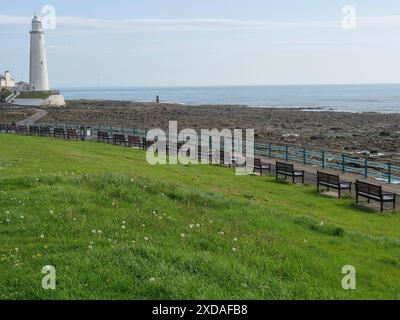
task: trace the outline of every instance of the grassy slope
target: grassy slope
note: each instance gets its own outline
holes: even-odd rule
[[[276,183],[269,177],[236,177],[230,169],[214,166],[148,166],[145,160],[145,153],[104,144],[62,141],[45,138],[0,135],[0,298],[125,298],[129,299],[168,298],[222,298],[271,299],[294,298],[400,298],[400,216],[396,214],[378,214],[354,207],[350,199],[338,200],[317,195],[313,188]],[[49,263],[57,268],[57,290],[49,292],[41,289],[41,268]],[[357,268],[357,291],[341,290],[341,268],[349,263]]]

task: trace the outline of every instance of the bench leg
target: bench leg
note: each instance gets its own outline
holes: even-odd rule
[[[385,202],[381,201],[381,212],[385,211],[384,210],[384,203]]]
[[[341,190],[339,187],[338,192],[338,197],[340,200],[341,196]]]

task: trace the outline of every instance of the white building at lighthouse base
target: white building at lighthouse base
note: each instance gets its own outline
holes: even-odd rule
[[[34,92],[30,91],[27,91],[19,93],[8,102],[20,106],[44,107],[64,107],[65,103],[64,96],[60,94],[56,91],[41,91],[43,92],[37,91]]]

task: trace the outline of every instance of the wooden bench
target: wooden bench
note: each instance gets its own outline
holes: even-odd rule
[[[121,134],[114,134],[113,137],[113,144],[117,144],[121,145],[124,144],[124,146],[127,146],[127,142],[128,142],[125,137],[125,135]]]
[[[208,163],[212,163],[212,153],[209,149],[209,147],[207,146],[198,145],[198,161],[200,164],[203,160],[205,162],[207,161]]]
[[[141,149],[143,148],[143,138],[142,138],[138,136],[132,136],[128,135],[128,146],[133,148],[133,147]]]
[[[260,174],[261,177],[263,174],[263,172],[268,171],[266,172],[271,173],[272,167],[270,163],[263,162],[261,159],[262,158],[246,158],[246,162],[248,166],[250,164],[252,163],[253,172],[254,172],[258,171]]]
[[[278,180],[278,176],[281,175],[285,176],[285,180],[287,177],[291,177],[294,184],[296,178],[301,178],[302,180],[303,185],[304,183],[304,170],[295,170],[293,164],[286,163],[282,162],[276,162],[276,180]]]
[[[143,149],[146,150],[152,145],[156,142],[155,141],[149,140],[144,139],[143,142]]]
[[[28,132],[28,127],[24,125],[18,125],[17,128],[17,132],[20,134],[27,134]]]
[[[384,208],[384,203],[393,203],[393,210],[396,206],[396,194],[392,193],[388,193],[383,191],[382,186],[380,186],[357,180],[356,183],[356,202],[358,205],[360,197],[368,199],[369,204],[371,199],[380,203],[380,211],[383,212]]]
[[[17,131],[17,127],[15,125],[11,125],[6,127],[6,132],[9,133],[16,133]]]
[[[80,136],[77,130],[72,128],[68,128],[70,129],[67,129],[67,139],[74,139],[79,140],[80,138]]]
[[[340,180],[340,179],[339,175],[335,175],[324,172],[317,171],[317,188],[318,192],[320,191],[320,187],[322,186],[327,187],[327,191],[330,191],[331,188],[337,190],[338,192],[338,198],[341,198],[341,192],[345,190],[349,190],[351,194],[352,183],[350,182]]]
[[[54,128],[53,132],[53,136],[56,138],[56,137],[61,138],[61,137],[65,139],[66,135],[65,129],[63,128]]]
[[[39,135],[39,128],[36,126],[29,126],[29,135]]]
[[[97,135],[97,139],[98,143],[100,141],[109,143],[112,138],[112,136],[111,138],[108,132],[100,131],[98,131]]]
[[[51,132],[49,127],[40,127],[39,130],[39,135],[42,136],[46,136],[50,137],[51,136]]]
[[[223,165],[228,165],[230,168],[233,163],[232,160],[231,152],[228,151],[220,150],[220,164]]]

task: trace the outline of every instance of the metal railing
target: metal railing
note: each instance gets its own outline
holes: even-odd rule
[[[280,159],[287,161],[293,161],[301,163],[305,165],[317,166],[323,169],[332,169],[339,170],[344,173],[351,173],[361,175],[365,177],[372,177],[388,183],[400,183],[400,165],[393,162],[389,162],[376,160],[372,160],[368,157],[359,157],[347,154],[341,154],[324,150],[322,151],[314,151],[296,147],[286,146],[278,146],[270,144],[255,143],[255,154],[261,156],[269,158]]]
[[[400,183],[400,163],[390,162],[359,156],[322,150],[322,151],[309,150],[299,147],[274,145],[270,143],[265,143],[255,142],[254,147],[256,156],[273,159],[281,159],[285,161],[292,161],[325,169],[332,169],[339,170],[344,173],[352,173],[366,177],[371,177],[389,183]],[[138,136],[145,138],[148,130],[98,125],[87,125],[76,123],[39,123],[36,125],[52,128],[62,128],[66,129],[71,128],[83,131],[89,130],[91,136],[96,136],[98,131],[105,131],[111,133],[117,133]]]

